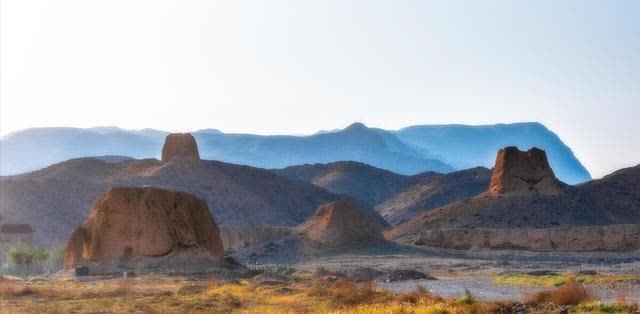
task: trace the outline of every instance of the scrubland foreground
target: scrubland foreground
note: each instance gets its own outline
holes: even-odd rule
[[[248,279],[223,279],[207,276],[184,277],[148,276],[127,279],[115,278],[94,278],[83,282],[72,279],[36,278],[25,280],[14,278],[2,278],[0,282],[0,312],[5,313],[456,313],[640,313],[638,303],[633,304],[623,295],[617,296],[615,304],[606,304],[592,299],[592,292],[572,277],[567,277],[563,283],[544,291],[529,295],[523,295],[520,302],[491,302],[481,301],[468,292],[456,298],[443,298],[432,294],[421,286],[410,292],[392,292],[379,288],[373,282],[354,282],[339,278],[330,273],[320,274],[298,272],[291,275],[274,273],[262,273]]]

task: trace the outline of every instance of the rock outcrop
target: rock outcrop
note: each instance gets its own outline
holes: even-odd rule
[[[549,165],[545,151],[537,148],[532,148],[525,152],[521,151],[515,147],[506,147],[498,152],[489,188],[487,194],[494,195],[554,195],[562,192],[562,187],[560,183],[556,178],[553,171]]]
[[[195,138],[189,133],[173,133],[167,135],[162,151],[162,161],[167,162],[172,160],[195,161],[199,161],[200,159],[197,144]]]
[[[99,197],[85,222],[72,232],[66,248],[64,263],[65,270],[80,265],[95,263],[103,264],[122,263],[138,258],[157,258],[177,254],[205,257],[217,260],[223,257],[223,248],[220,232],[205,202],[187,193],[157,188],[129,188],[121,187],[110,189]]]
[[[640,224],[620,224],[618,225],[594,226],[577,226],[536,229],[532,228],[484,229],[453,228],[449,229],[432,229],[422,231],[410,241],[414,244],[457,249],[472,250],[489,249],[522,250],[544,252],[558,251],[573,252],[616,251],[630,251],[640,249]]]
[[[372,210],[368,210],[364,205],[360,205],[350,201],[337,201],[319,206],[313,216],[303,224],[297,227],[298,233],[306,240],[316,242],[326,246],[347,246],[356,245],[364,243],[373,243],[383,241],[382,231],[387,225],[383,218],[376,212]]]

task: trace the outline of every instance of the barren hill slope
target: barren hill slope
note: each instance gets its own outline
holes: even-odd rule
[[[372,206],[392,225],[400,223],[428,210],[479,194],[488,188],[491,175],[491,170],[480,167],[452,172],[446,174],[427,172],[412,176],[401,175],[358,162],[344,161],[332,163],[294,166],[274,171],[292,179],[309,182],[335,193],[349,195],[363,201]]]
[[[398,174],[371,166],[363,163],[351,161],[341,161],[325,164],[309,164],[287,167],[287,168],[272,170],[276,173],[294,180],[308,182],[326,189],[335,193],[350,195],[365,202],[371,206],[376,206],[389,198],[419,182],[424,179],[435,176],[440,176],[440,174],[433,172],[428,172],[413,176],[407,176]]]
[[[526,233],[524,228],[550,230],[560,227],[586,227],[618,225],[640,224],[640,165],[620,170],[606,177],[577,186],[563,186],[562,193],[550,195],[535,194],[505,195],[494,195],[487,193],[432,210],[394,228],[386,233],[386,237],[395,239],[404,243],[419,234],[426,234],[435,230],[459,230],[473,235],[473,230],[497,229],[504,230],[520,230]],[[507,238],[504,234],[498,235]]]
[[[479,194],[488,187],[491,174],[491,170],[481,167],[453,172],[446,174],[440,174],[424,178],[416,184],[386,200],[386,201],[376,206],[376,210],[392,225],[397,225],[431,209],[455,202],[465,198],[471,197]]]
[[[74,227],[84,219],[98,195],[110,187],[123,186],[150,186],[167,188],[188,192],[205,199],[217,222],[222,226],[255,224],[264,225],[297,225],[309,217],[318,205],[344,198],[308,183],[293,181],[263,169],[211,161],[186,162],[172,161],[165,163],[155,159],[133,160],[111,163],[92,158],[80,158],[63,162],[29,174],[2,178],[0,182],[0,216],[4,217],[3,223],[14,222],[30,223],[36,231],[35,237],[38,242],[54,243],[64,241]]]

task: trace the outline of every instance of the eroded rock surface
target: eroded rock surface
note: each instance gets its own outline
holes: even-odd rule
[[[195,161],[200,160],[199,152],[195,138],[189,133],[174,133],[167,135],[162,151],[162,161],[167,162],[172,160]]]
[[[223,256],[223,247],[220,232],[205,202],[187,193],[157,188],[121,188],[110,189],[99,197],[85,222],[72,232],[65,253],[65,270],[86,263],[104,263],[125,262],[130,259],[140,257],[148,258],[163,257],[175,253],[208,257],[218,259]]]
[[[562,192],[562,187],[560,183],[556,178],[553,171],[549,165],[545,151],[537,148],[532,148],[525,152],[521,151],[515,147],[506,147],[498,152],[488,192],[488,194],[517,195],[537,194],[544,195],[554,195]]]
[[[362,205],[347,201],[337,201],[319,206],[313,216],[303,224],[297,227],[298,232],[307,240],[317,242],[329,246],[343,246],[354,245],[360,243],[370,243],[382,241],[383,239],[382,231],[387,225],[383,218],[376,212],[368,209]]]

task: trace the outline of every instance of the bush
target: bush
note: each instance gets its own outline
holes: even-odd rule
[[[360,283],[356,283],[346,280],[338,279],[332,283],[327,287],[323,285],[317,286],[311,290],[311,295],[318,296],[327,297],[338,305],[355,305],[365,303],[373,303],[385,300],[389,298],[389,293],[385,291],[380,291],[375,288],[374,284],[370,282]]]
[[[584,301],[591,299],[591,296],[587,289],[581,284],[574,281],[568,283],[558,287],[551,295],[551,301],[559,305],[576,305]]]
[[[543,291],[534,295],[531,300],[534,303],[552,302],[558,305],[576,305],[588,300],[592,299],[591,293],[581,284],[572,279],[570,279],[567,283],[557,287],[556,289],[549,291]]]
[[[478,301],[476,297],[467,289],[465,289],[465,291],[463,295],[457,300],[459,304],[464,304],[468,305],[476,303]]]
[[[27,272],[30,273],[32,265],[35,263],[41,264],[45,262],[48,258],[49,254],[44,248],[22,244],[18,244],[8,250],[7,255],[7,259],[10,265],[19,266],[27,266]]]
[[[47,266],[51,269],[56,270],[60,269],[64,266],[63,265],[65,250],[65,246],[59,245],[61,246],[56,246],[47,250],[48,257],[46,261]]]
[[[29,287],[25,287],[11,282],[0,282],[0,297],[17,297],[30,295],[34,294],[34,290]]]
[[[418,285],[415,291],[405,293],[400,295],[400,302],[406,303],[415,304],[428,301],[442,301],[443,299],[430,293],[424,286]]]

